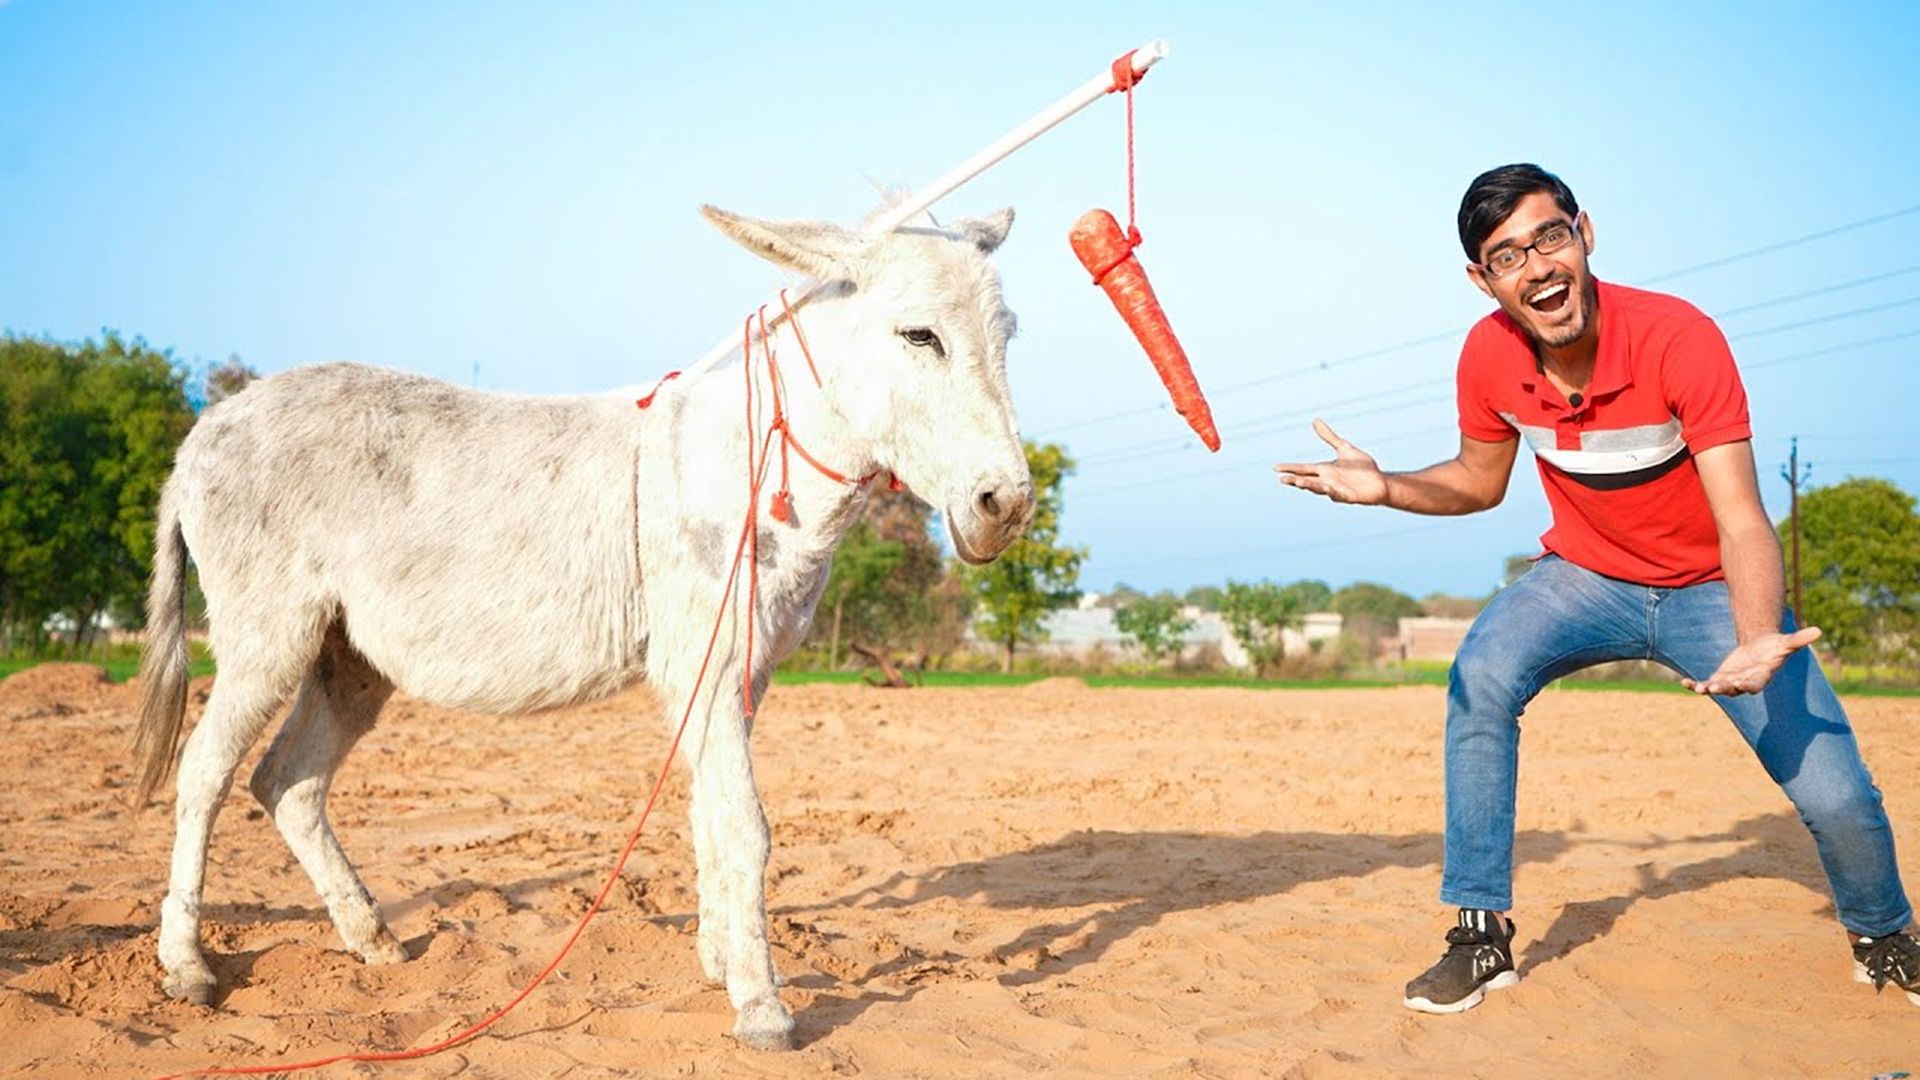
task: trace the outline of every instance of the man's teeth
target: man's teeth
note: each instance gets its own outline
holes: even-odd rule
[[[1553,298],[1567,290],[1566,283],[1557,283],[1532,295],[1528,302],[1532,304],[1538,304]]]

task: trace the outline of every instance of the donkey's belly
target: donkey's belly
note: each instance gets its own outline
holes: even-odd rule
[[[404,693],[448,707],[500,714],[514,714],[569,705],[603,697],[627,688],[644,677],[645,641],[616,637],[602,619],[556,618],[535,604],[494,603],[432,619],[408,618],[405,612],[368,611],[344,604],[348,633],[357,648]]]

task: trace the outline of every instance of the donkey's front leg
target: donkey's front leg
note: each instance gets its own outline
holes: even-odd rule
[[[698,911],[697,947],[703,973],[715,985],[725,986],[728,966],[730,931],[725,896],[727,884],[719,863],[720,844],[713,830],[711,807],[716,797],[707,792],[702,770],[694,769],[690,794],[689,816],[696,863]]]
[[[771,1050],[792,1048],[793,1019],[778,997],[768,938],[765,904],[765,874],[770,852],[770,834],[752,772],[747,723],[735,702],[722,695],[714,704],[705,741],[694,764],[708,836],[713,845],[712,874],[702,874],[702,914],[715,907],[726,928],[725,980],[730,1000],[738,1011],[734,1037],[747,1046]],[[711,888],[719,891],[711,906],[705,895]]]

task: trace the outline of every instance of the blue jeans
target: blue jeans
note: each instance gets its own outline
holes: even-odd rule
[[[1737,645],[1727,587],[1721,580],[1682,588],[1653,588],[1601,576],[1550,554],[1493,599],[1474,622],[1451,669],[1445,744],[1446,831],[1442,902],[1457,906],[1503,911],[1511,908],[1519,718],[1528,702],[1550,681],[1601,661],[1653,659],[1693,679],[1705,679]],[[1899,877],[1891,828],[1843,710],[1809,649],[1789,657],[1761,694],[1714,698],[1794,805],[1814,838],[1843,925],[1855,934],[1882,935],[1904,928],[1914,917]]]

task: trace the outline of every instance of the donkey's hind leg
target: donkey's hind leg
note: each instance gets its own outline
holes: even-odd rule
[[[268,812],[325,904],[345,946],[369,964],[397,963],[407,958],[404,948],[385,924],[377,906],[333,834],[326,813],[326,799],[334,773],[360,737],[368,731],[394,687],[349,643],[339,622],[328,629],[320,654],[302,685],[291,714],[250,779],[250,790]]]
[[[157,954],[164,971],[163,988],[169,996],[201,1004],[209,1003],[216,981],[200,950],[201,905],[208,843],[215,817],[228,790],[238,763],[295,685],[299,671],[311,662],[312,647],[290,653],[246,646],[251,639],[243,637],[234,647],[220,650],[220,669],[203,716],[186,741],[178,766],[175,831],[168,892],[162,904]],[[298,638],[261,635],[259,639],[285,648]]]

